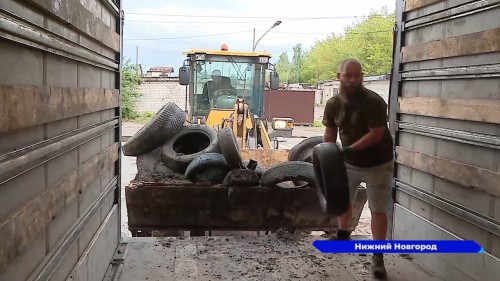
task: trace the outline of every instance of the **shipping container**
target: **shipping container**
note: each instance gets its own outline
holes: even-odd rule
[[[392,239],[459,239],[474,240],[484,248],[485,253],[481,255],[414,255],[415,260],[445,280],[497,280],[500,275],[500,101],[500,8],[500,1],[434,0],[397,1],[395,43],[390,98],[390,125],[395,141],[396,160],[394,190],[392,233]]]

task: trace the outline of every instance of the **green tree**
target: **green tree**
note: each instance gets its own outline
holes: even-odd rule
[[[357,22],[346,28],[344,34],[339,35],[333,34],[323,40],[317,41],[313,47],[305,53],[303,65],[300,70],[302,82],[313,83],[322,80],[326,80],[335,79],[338,65],[342,59],[349,58],[356,58],[362,63],[365,75],[379,75],[388,73],[390,71],[392,58],[392,28],[395,20],[394,13],[389,13],[386,8],[379,11],[372,11],[366,19]]]
[[[122,69],[122,77],[121,81],[122,85],[121,99],[122,109],[122,118],[127,119],[133,119],[139,117],[135,109],[135,103],[140,94],[138,90],[138,87],[142,80],[136,71],[136,65],[132,64],[130,59],[128,57],[124,62]]]
[[[301,73],[303,62],[303,56],[302,45],[300,44],[296,44],[293,48],[293,55],[291,65],[291,79],[290,79],[292,83],[297,83],[301,82]]]
[[[284,53],[281,53],[278,60],[276,64],[276,69],[280,76],[280,81],[288,83],[289,81],[289,77],[291,69],[290,70],[291,65],[289,60],[288,55],[286,52],[282,52]]]

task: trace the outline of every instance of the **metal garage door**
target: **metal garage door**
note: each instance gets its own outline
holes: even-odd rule
[[[393,213],[392,235],[394,239],[471,239],[481,244],[487,253],[483,255],[414,255],[418,262],[437,273],[445,280],[496,280],[500,274],[500,185],[500,52],[500,1],[432,0],[398,0],[393,72],[391,84],[390,109],[391,130],[395,137],[397,161],[395,173],[395,202]]]
[[[0,280],[66,280],[71,273],[77,280],[101,280],[120,238],[119,223],[119,165],[120,84],[119,67],[121,44],[120,2],[113,0],[1,0],[0,5],[0,248]]]

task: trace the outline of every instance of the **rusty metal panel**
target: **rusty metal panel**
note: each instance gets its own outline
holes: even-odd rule
[[[67,280],[78,260],[96,244],[91,243],[97,230],[105,226],[113,234],[104,236],[102,244],[108,249],[99,259],[100,265],[107,266],[118,243],[120,232],[120,203],[119,176],[115,172],[120,170],[120,116],[120,66],[117,58],[121,57],[122,41],[121,1],[113,0],[33,0],[29,1],[13,0],[0,2],[0,63],[10,67],[0,69],[0,249],[0,280],[28,281]],[[105,270],[101,269],[93,272],[92,280],[101,280]],[[117,215],[109,216],[103,225],[102,212],[108,213],[113,208]]]
[[[298,91],[276,90],[266,90],[264,98],[264,116],[269,120],[278,117],[294,119],[295,124],[302,125],[312,125],[314,122],[315,91]]]
[[[395,209],[391,233],[395,239],[432,239],[438,237],[445,237],[453,239],[473,239],[485,249],[486,254],[470,259],[457,259],[451,256],[440,256],[430,261],[417,255],[415,259],[446,280],[460,280],[465,276],[473,280],[484,280],[499,273],[494,268],[499,266],[500,220],[497,213],[500,194],[500,172],[498,168],[500,156],[500,39],[500,23],[497,19],[500,8],[500,0],[467,1],[450,0],[446,1],[416,0],[412,1],[397,1],[398,8],[390,102],[391,131],[395,141],[396,160],[393,205]],[[450,270],[457,272],[456,276],[444,275]]]

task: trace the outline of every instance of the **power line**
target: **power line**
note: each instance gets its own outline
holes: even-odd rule
[[[259,16],[261,17],[251,16],[241,16],[207,15],[200,15],[178,14],[169,14],[147,13],[127,13],[125,14],[132,15],[158,16],[171,17],[175,17],[198,18],[223,18],[246,19],[269,19],[276,20],[278,17],[267,17]],[[280,17],[280,19],[285,20],[298,20],[319,19],[341,19],[360,18],[377,17],[383,15],[379,15],[363,16],[356,15],[352,16],[331,16],[309,17]]]
[[[246,31],[231,32],[214,34],[198,35],[189,36],[175,37],[154,38],[125,38],[122,40],[132,41],[132,40],[136,41],[147,40],[167,40],[186,39],[192,38],[209,37],[218,36],[236,34],[250,32],[253,30],[244,30]]]
[[[147,41],[166,40],[187,39],[191,38],[210,37],[226,35],[237,34],[250,32],[253,30],[246,30],[242,31],[232,32],[212,34],[187,36],[177,37],[150,38],[124,38],[125,41]],[[273,33],[296,35],[324,35],[322,36],[332,35],[333,33],[311,33],[289,32],[282,32],[270,31]],[[341,35],[344,36],[344,40],[349,39],[345,36],[352,34],[361,34],[384,33],[388,33],[393,31],[391,30],[374,30],[376,31],[362,32],[351,32]]]
[[[249,23],[265,23],[263,22],[269,23],[274,22],[277,20],[257,21],[166,21],[146,20],[125,20],[125,22],[135,22],[152,23],[156,23],[177,24],[228,24]]]

